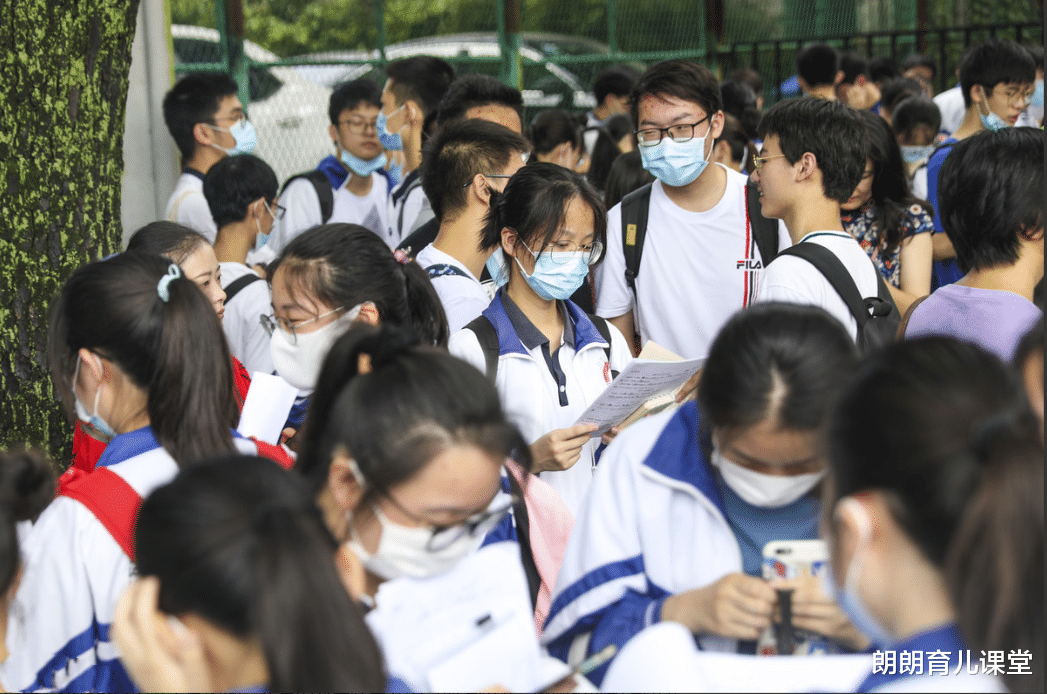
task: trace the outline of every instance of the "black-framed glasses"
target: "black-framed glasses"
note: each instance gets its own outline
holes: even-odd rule
[[[677,124],[664,128],[645,128],[634,131],[640,146],[651,147],[660,143],[666,133],[674,142],[683,143],[693,139],[696,126],[710,119],[711,113],[697,122],[689,124]]]
[[[366,119],[359,117],[352,117],[339,121],[339,125],[347,125],[349,131],[355,133],[360,134],[365,132],[369,129],[377,131],[377,118],[373,119]]]
[[[270,214],[274,221],[277,221],[283,218],[283,217],[286,212],[286,208],[278,204],[271,206],[266,202],[262,201],[265,205],[267,210]]]
[[[487,178],[503,178],[507,179],[511,178],[511,175],[505,174],[492,174],[482,173],[478,175],[482,175]],[[472,178],[461,187],[465,188],[472,184]]]
[[[383,492],[382,496],[386,498],[402,513],[415,522],[430,529],[431,535],[426,545],[427,551],[438,552],[449,547],[464,536],[481,537],[493,530],[511,510],[515,497],[510,498],[494,507],[468,517],[457,523],[437,525],[417,516],[405,508],[389,492]]]
[[[297,329],[301,327],[312,323],[332,314],[345,310],[345,306],[331,310],[309,319],[293,322],[285,318],[279,317],[272,315],[260,315],[260,321],[263,327],[271,337],[277,329],[279,329],[290,335],[290,340],[292,345],[297,345]]]

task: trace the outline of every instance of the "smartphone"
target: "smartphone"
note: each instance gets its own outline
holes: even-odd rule
[[[791,579],[803,576],[818,578],[827,568],[828,556],[827,546],[823,540],[784,540],[768,542],[763,549],[762,575],[765,580]],[[794,628],[791,622],[791,595],[779,595],[779,612],[782,616],[782,622],[773,624],[761,634],[757,642],[757,655],[810,655],[836,653],[840,651],[824,636]]]

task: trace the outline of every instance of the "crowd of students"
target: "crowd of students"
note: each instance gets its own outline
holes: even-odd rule
[[[630,649],[634,689],[709,688],[674,650],[645,645],[659,623],[680,625],[688,663],[711,657],[753,688],[795,690],[775,666],[749,668],[771,639],[795,632],[822,664],[843,663],[832,690],[1042,691],[1044,684],[1042,49],[994,39],[967,50],[958,70],[961,119],[929,97],[937,65],[918,55],[895,67],[815,43],[796,56],[803,96],[764,108],[760,75],[740,69],[721,82],[705,67],[683,59],[605,70],[593,84],[598,106],[584,116],[548,109],[524,127],[521,93],[485,75],[461,76],[437,57],[390,62],[384,87],[359,79],[335,88],[328,108],[334,154],[282,184],[253,150],[254,131],[228,75],[195,74],[180,78],[164,100],[164,116],[186,167],[162,219],[135,232],[124,252],[77,268],[53,304],[48,359],[74,429],[73,460],[57,482],[39,455],[13,450],[0,458],[0,684],[19,690],[122,691],[432,691],[448,688],[583,690],[615,685],[615,654]],[[582,416],[651,342],[699,365],[667,411],[604,430]],[[237,431],[254,383],[276,374],[296,394],[274,442]],[[768,577],[768,548],[776,544],[824,548],[808,573]]]

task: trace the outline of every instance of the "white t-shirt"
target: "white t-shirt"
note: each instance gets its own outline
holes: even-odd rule
[[[261,316],[272,313],[270,290],[267,282],[260,278],[243,287],[231,300],[227,299],[222,323],[231,354],[237,358],[252,376],[255,371],[270,374],[275,372],[270,351],[270,336],[261,323]],[[223,290],[243,276],[256,274],[247,265],[233,262],[220,263]]]
[[[941,129],[950,135],[958,129],[962,122],[966,111],[960,86],[959,85],[940,93],[933,98],[934,103],[938,106],[941,116]]]
[[[632,310],[635,326],[642,343],[652,340],[685,358],[705,358],[714,337],[729,317],[755,299],[762,272],[761,256],[747,221],[745,195],[746,176],[722,167],[727,175],[726,189],[719,202],[707,212],[690,212],[679,207],[668,198],[660,181],[653,183],[646,234],[636,285],[637,300],[626,282],[621,225],[621,204],[617,205],[608,212],[608,248],[603,262],[596,270],[596,313],[605,318],[615,318]],[[779,225],[779,250],[792,244],[783,225]]]
[[[193,229],[204,235],[212,245],[216,241],[217,229],[211,211],[202,190],[202,177],[195,173],[186,172],[181,175],[174,191],[168,201],[165,215],[167,220],[181,224]]]
[[[804,259],[787,255],[777,257],[768,265],[760,285],[757,301],[778,301],[788,303],[820,306],[844,324],[853,340],[857,338],[857,322],[843,300],[820,271]],[[856,240],[847,233],[838,231],[814,231],[801,238],[800,243],[809,242],[818,244],[832,251],[847,269],[863,297],[877,296],[878,287],[876,267]]]
[[[389,190],[387,179],[379,173],[371,173],[371,190],[364,196],[358,196],[347,189],[348,182],[333,192],[333,207],[328,223],[353,223],[366,227],[384,238],[387,225],[387,199]],[[280,204],[287,209],[283,217],[266,245],[278,254],[294,238],[305,230],[322,223],[320,204],[316,189],[310,181],[304,178],[293,181],[280,197]]]
[[[493,296],[493,284],[488,289],[459,261],[430,244],[417,254],[415,261],[427,270],[430,266],[445,264],[453,267],[464,273],[464,276],[456,274],[446,274],[430,278],[447,316],[449,327],[449,334],[454,334],[480,315],[489,305]]]

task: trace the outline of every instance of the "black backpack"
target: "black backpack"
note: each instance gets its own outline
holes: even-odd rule
[[[782,250],[778,255],[792,255],[803,259],[815,267],[826,279],[845,303],[857,322],[856,346],[861,354],[867,354],[886,346],[895,340],[901,321],[901,316],[879,270],[873,266],[877,281],[877,296],[863,298],[852,277],[838,257],[831,251],[817,243],[804,242]]]
[[[636,290],[635,281],[638,274],[647,225],[652,185],[650,183],[626,195],[621,201],[621,221],[626,281],[635,294]],[[746,186],[746,215],[761,256],[762,266],[764,267],[778,254],[779,224],[777,219],[763,217],[757,186],[749,179]]]
[[[282,197],[288,186],[297,179],[306,179],[313,185],[319,200],[321,215],[321,223],[327,223],[333,213],[334,199],[334,193],[330,181],[325,173],[319,170],[312,170],[293,175],[286,180],[278,194]]]

